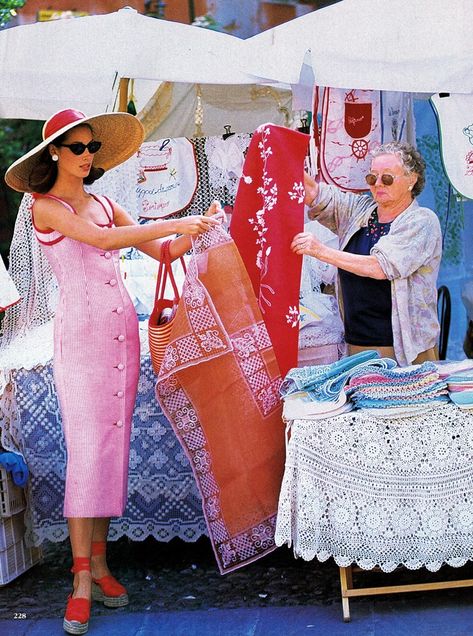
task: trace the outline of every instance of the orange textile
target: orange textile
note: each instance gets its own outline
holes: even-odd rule
[[[222,228],[216,228],[196,239],[171,335],[157,381],[157,398],[190,460],[202,497],[204,514],[220,572],[226,573],[248,564],[275,549],[274,534],[279,492],[284,468],[285,444],[282,405],[279,394],[281,377],[272,346],[247,273],[233,240]]]

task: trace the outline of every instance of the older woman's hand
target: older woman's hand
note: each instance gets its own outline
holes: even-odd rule
[[[320,258],[324,245],[322,242],[309,232],[304,232],[296,235],[291,244],[291,250],[295,253],[301,255],[309,255],[313,257]]]

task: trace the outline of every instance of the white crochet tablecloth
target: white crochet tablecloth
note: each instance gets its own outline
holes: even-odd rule
[[[448,403],[421,415],[393,419],[370,416],[360,410],[325,420],[295,420],[291,422],[285,470],[280,497],[276,531],[276,544],[293,546],[294,554],[310,561],[316,556],[321,562],[333,557],[338,566],[346,567],[354,563],[366,570],[378,566],[385,572],[392,572],[399,564],[413,570],[423,567],[435,572],[445,563],[458,567],[473,559],[473,416]]]

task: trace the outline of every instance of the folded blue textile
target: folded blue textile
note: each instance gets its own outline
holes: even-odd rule
[[[352,368],[361,362],[374,359],[379,357],[378,351],[370,350],[346,357],[338,361],[330,364],[309,366],[298,368],[294,368],[289,371],[282,383],[280,389],[280,393],[282,397],[302,390],[306,390],[309,386],[322,383],[327,379],[342,372],[348,368]]]
[[[449,392],[449,396],[451,401],[460,406],[466,407],[473,408],[473,391],[461,391],[457,392]]]
[[[3,466],[7,471],[11,473],[13,481],[17,486],[24,487],[27,482],[29,474],[28,468],[23,458],[20,454],[4,451],[6,452],[0,452],[0,466]]]
[[[358,370],[368,365],[387,369],[397,366],[396,362],[389,358],[380,358],[378,352],[374,350],[367,350],[344,358],[332,364],[311,366],[291,369],[286,376],[280,387],[280,393],[282,398],[300,391],[305,391],[311,399],[321,401],[332,401],[337,399],[341,391],[354,370]]]

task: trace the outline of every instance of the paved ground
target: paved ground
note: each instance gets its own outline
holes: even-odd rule
[[[110,544],[110,562],[113,571],[128,589],[131,602],[128,607],[110,610],[97,603],[93,603],[92,616],[107,630],[106,625],[115,625],[111,633],[115,634],[116,625],[124,624],[136,613],[136,623],[142,625],[147,614],[165,622],[165,615],[199,616],[222,612],[231,625],[231,611],[248,612],[248,617],[260,616],[262,611],[273,620],[282,607],[294,614],[313,608],[314,617],[325,616],[336,623],[338,629],[343,627],[339,590],[338,569],[331,559],[328,563],[308,562],[294,559],[289,549],[281,548],[265,558],[236,572],[222,576],[218,573],[210,544],[206,537],[193,544],[175,540],[166,545],[149,539],[142,543],[134,543],[124,539]],[[0,590],[0,634],[44,633],[40,632],[1,631],[4,624],[19,630],[14,614],[26,615],[27,621],[43,620],[61,628],[66,597],[71,589],[70,559],[69,546],[66,542],[61,544],[47,544],[43,562]],[[387,615],[398,609],[415,612],[416,608],[434,610],[444,607],[453,613],[458,608],[470,606],[471,589],[397,595],[372,599],[356,599],[351,602],[353,618],[381,624],[374,608],[381,608],[387,603]],[[393,574],[363,573],[363,585],[392,584],[396,582],[406,582],[435,580],[436,575],[425,572],[400,571]],[[449,578],[473,578],[473,568],[472,564],[459,569],[446,568]],[[422,631],[399,631],[406,636],[419,633],[438,636],[438,631]],[[465,631],[448,631],[448,620],[442,634],[471,634],[470,627]],[[351,629],[351,634],[375,634],[371,629],[365,633]],[[129,633],[156,633],[137,630]],[[335,635],[333,630],[318,633]],[[307,612],[302,614],[307,625],[308,616]]]
[[[333,563],[316,564],[294,559],[290,550],[281,548],[265,558],[238,571],[224,576],[219,575],[209,540],[204,537],[193,543],[185,543],[177,539],[165,544],[149,539],[142,543],[129,542],[126,538],[109,544],[109,558],[112,571],[128,590],[131,602],[129,606],[115,611],[122,612],[194,610],[199,609],[295,605],[330,604],[338,600],[338,573]],[[26,613],[29,618],[40,616],[62,616],[66,599],[71,587],[69,542],[45,545],[43,562],[0,590],[0,619],[10,619],[13,612]],[[98,604],[93,604],[94,615],[109,614],[109,610]]]

